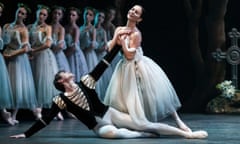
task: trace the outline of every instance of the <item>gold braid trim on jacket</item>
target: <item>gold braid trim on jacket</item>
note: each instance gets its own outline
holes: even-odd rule
[[[59,108],[61,109],[65,109],[66,108],[66,104],[65,103],[60,96],[56,96],[53,98],[53,102],[58,105]]]
[[[86,76],[82,76],[81,80],[84,84],[86,86],[91,89],[95,89],[96,85],[96,82],[94,78],[90,75],[84,75]]]

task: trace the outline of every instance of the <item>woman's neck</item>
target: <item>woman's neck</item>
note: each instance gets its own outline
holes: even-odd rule
[[[126,25],[126,27],[128,27],[132,29],[136,28],[136,24],[137,23],[133,22],[128,21]]]
[[[44,26],[46,24],[44,23],[46,22],[38,21],[34,24],[37,26]]]
[[[15,25],[24,25],[23,21],[17,20],[12,23]]]
[[[61,23],[59,21],[55,21],[55,20],[50,23],[53,25],[57,25]]]
[[[71,21],[69,24],[69,26],[76,26],[76,24],[77,26],[76,21]]]

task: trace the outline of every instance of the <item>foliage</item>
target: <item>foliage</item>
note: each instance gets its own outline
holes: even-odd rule
[[[225,98],[230,99],[231,99],[235,96],[236,92],[236,89],[234,85],[232,85],[232,81],[228,80],[226,80],[216,85],[216,88],[221,91],[221,95],[219,95]]]

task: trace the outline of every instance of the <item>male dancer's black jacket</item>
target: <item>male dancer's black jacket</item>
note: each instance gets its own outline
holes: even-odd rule
[[[98,64],[94,69],[94,70],[87,75],[83,77],[79,83],[77,83],[79,87],[78,92],[79,95],[80,93],[80,97],[84,97],[87,101],[88,108],[83,107],[76,104],[75,101],[76,101],[80,100],[75,98],[70,99],[62,93],[57,96],[54,97],[53,100],[52,106],[49,112],[49,114],[40,119],[27,130],[24,134],[28,137],[32,136],[35,133],[49,124],[54,118],[61,110],[65,109],[70,112],[90,129],[93,129],[97,124],[97,122],[95,116],[103,117],[107,110],[108,110],[108,106],[105,105],[100,101],[98,96],[92,84],[96,84],[95,83],[100,77],[106,69],[118,52],[119,52],[120,48],[119,46],[116,46],[108,53],[105,56]]]

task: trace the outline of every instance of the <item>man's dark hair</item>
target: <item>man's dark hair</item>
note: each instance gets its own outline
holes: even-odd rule
[[[65,92],[65,90],[64,85],[58,82],[61,78],[62,78],[60,74],[63,72],[66,72],[63,70],[59,70],[61,71],[58,71],[55,75],[54,81],[53,81],[55,88],[63,92]]]

